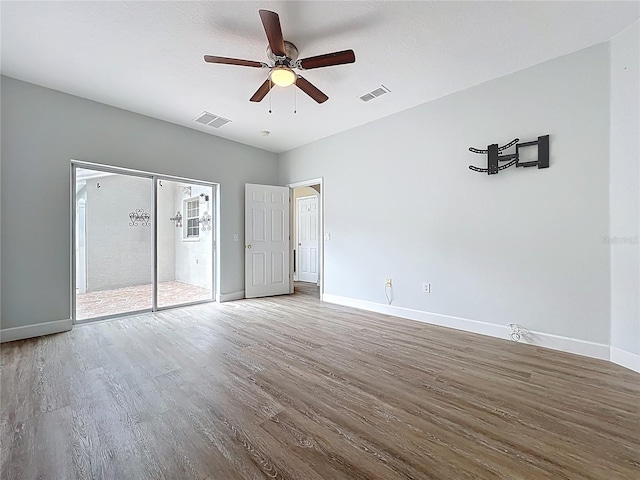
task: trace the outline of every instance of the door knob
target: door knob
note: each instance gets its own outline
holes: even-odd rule
[[[249,244],[248,246],[247,244],[247,248],[250,249],[253,247]]]

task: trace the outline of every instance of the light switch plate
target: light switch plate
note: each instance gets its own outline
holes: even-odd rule
[[[239,235],[238,233],[234,233],[234,236],[233,237],[235,242],[239,241]]]
[[[324,240],[331,240],[331,233],[327,232],[325,232],[324,235]]]

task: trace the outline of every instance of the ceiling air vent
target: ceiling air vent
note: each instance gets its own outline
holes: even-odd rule
[[[380,86],[380,87],[359,97],[362,101],[367,102],[385,94],[391,92],[388,88],[383,85]]]
[[[199,116],[194,120],[195,122],[210,126],[214,128],[219,128],[226,124],[232,122],[229,120],[211,113],[205,111]]]

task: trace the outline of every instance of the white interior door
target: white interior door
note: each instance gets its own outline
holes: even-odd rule
[[[289,237],[289,187],[245,184],[245,297],[249,298],[285,294],[290,294],[289,261],[290,244]]]
[[[318,283],[318,222],[319,218],[318,211],[318,196],[310,196],[308,197],[301,197],[296,200],[297,228],[297,241],[296,270],[299,281]]]

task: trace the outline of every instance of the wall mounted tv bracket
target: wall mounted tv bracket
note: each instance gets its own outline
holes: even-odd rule
[[[518,167],[531,167],[536,166],[540,169],[549,167],[549,135],[539,136],[537,140],[522,143],[518,143],[519,139],[517,138],[507,144],[500,147],[496,144],[489,145],[486,150],[480,150],[470,146],[469,151],[480,154],[487,154],[487,168],[481,168],[474,166],[469,166],[469,169],[477,172],[486,173],[490,175],[499,173],[499,171],[508,168],[514,164]],[[537,160],[522,162],[520,160],[520,149],[534,146],[538,146],[537,156]],[[499,153],[515,145],[515,153],[507,154],[501,154]]]

